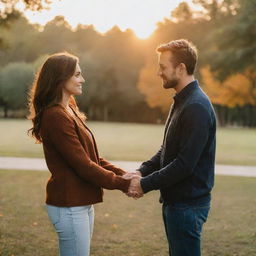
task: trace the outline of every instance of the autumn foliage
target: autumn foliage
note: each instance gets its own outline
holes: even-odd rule
[[[200,69],[202,77],[202,83],[204,91],[207,93],[213,103],[214,104],[231,107],[248,105],[248,104],[252,105],[256,105],[256,88],[253,88],[253,83],[246,77],[246,72],[242,74],[240,73],[234,74],[228,77],[223,81],[221,82],[215,78],[214,73],[210,71],[209,65]]]

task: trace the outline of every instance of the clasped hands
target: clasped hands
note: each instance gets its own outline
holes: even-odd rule
[[[126,195],[135,199],[137,199],[143,196],[143,194],[144,194],[140,184],[141,177],[141,173],[138,171],[134,172],[125,173],[122,177],[125,179],[130,180],[131,180],[129,188],[127,193],[126,194]]]

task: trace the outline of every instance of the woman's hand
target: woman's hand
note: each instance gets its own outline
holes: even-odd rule
[[[142,176],[140,172],[138,171],[133,171],[131,172],[126,172],[122,177],[125,179],[129,180],[133,178],[135,177],[133,176],[140,176],[141,177]]]

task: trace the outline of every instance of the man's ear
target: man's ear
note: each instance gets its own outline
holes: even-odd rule
[[[185,72],[186,73],[187,73],[186,66],[184,63],[180,63],[179,66],[179,73],[181,74]]]

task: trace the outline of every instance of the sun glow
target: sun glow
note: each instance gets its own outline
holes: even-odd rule
[[[164,17],[170,17],[170,13],[182,0],[125,0],[95,0],[91,1],[87,0],[78,0],[74,1],[70,0],[63,0],[59,1],[53,1],[49,10],[44,10],[38,13],[27,11],[25,12],[25,16],[29,19],[31,23],[38,23],[43,25],[58,15],[64,16],[65,18],[73,28],[80,24],[88,25],[92,24],[99,32],[104,33],[116,25],[123,31],[127,29],[132,29],[139,38],[144,39],[150,36],[156,27],[156,23],[164,19]]]
[[[147,26],[143,27],[133,28],[133,30],[137,37],[141,39],[145,39],[149,37],[152,33],[156,27],[157,26]]]

